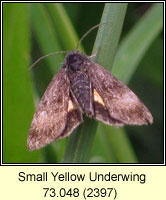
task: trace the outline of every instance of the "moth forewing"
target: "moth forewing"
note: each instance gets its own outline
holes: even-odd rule
[[[67,119],[67,113],[69,97],[69,93],[70,91],[68,78],[66,73],[64,69],[61,69],[54,77],[52,81],[50,83],[42,98],[34,115],[31,125],[28,140],[28,149],[31,150],[38,149],[48,144],[54,140],[60,137],[61,134],[65,128]]]
[[[100,95],[96,90],[97,89],[93,89],[93,97],[94,113],[94,118],[97,120],[101,121],[106,124],[113,126],[117,126],[119,127],[124,125],[125,124],[117,119],[115,119],[111,117],[107,108],[104,102],[103,103],[103,99]]]
[[[109,118],[114,120],[116,125],[120,124],[121,125],[125,124],[134,125],[142,125],[146,124],[151,123],[153,122],[153,118],[151,114],[144,104],[141,101],[126,85],[121,82],[109,72],[99,65],[93,62],[92,63],[89,67],[88,71],[94,90],[94,94],[96,94],[96,90],[98,95],[100,95],[100,100],[99,97],[97,103],[100,103],[100,107],[102,106],[107,110],[109,114]],[[99,113],[99,111],[95,109],[95,113]],[[103,105],[102,101],[103,103],[104,101],[104,107]]]

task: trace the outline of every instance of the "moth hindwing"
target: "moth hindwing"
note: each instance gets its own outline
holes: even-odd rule
[[[103,122],[103,123],[115,126],[122,126],[126,124],[133,125],[142,125],[154,122],[150,112],[137,96],[125,85],[102,67],[90,60],[90,58],[78,51],[72,51],[67,54],[62,65],[62,69],[55,75],[44,94],[34,115],[32,122],[28,139],[28,147],[30,151],[44,146],[57,139],[70,135],[72,132],[83,120],[82,114],[92,117]]]

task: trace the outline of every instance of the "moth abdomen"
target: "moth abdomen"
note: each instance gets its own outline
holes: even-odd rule
[[[66,64],[65,62],[64,67],[66,67],[66,71],[70,82],[70,89],[71,89],[73,94],[77,100],[79,104],[79,106],[83,109],[81,110],[89,116],[93,116],[94,114],[94,110],[92,106],[92,101],[91,94],[92,92],[90,79],[88,73],[86,64],[87,58],[83,58],[86,57],[77,52],[72,52],[67,56],[66,60]]]
[[[92,107],[91,96],[91,86],[89,78],[84,72],[76,72],[72,74],[68,74],[70,82],[70,86],[72,91],[78,102],[83,111],[83,112],[88,113],[88,112],[93,113]]]

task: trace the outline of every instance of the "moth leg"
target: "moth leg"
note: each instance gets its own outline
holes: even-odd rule
[[[87,57],[91,58],[96,57],[99,52],[99,48],[98,48],[95,53],[90,56]]]

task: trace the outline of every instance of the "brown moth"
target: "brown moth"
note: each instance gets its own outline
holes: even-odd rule
[[[83,122],[83,114],[89,117],[92,117],[106,124],[113,126],[136,125],[145,125],[153,122],[153,118],[150,112],[137,96],[132,91],[109,72],[105,70],[102,66],[94,62],[87,56],[76,50],[69,52],[63,62],[61,70],[55,75],[44,94],[34,115],[31,125],[28,140],[28,149],[31,150],[38,149],[50,143],[55,140],[69,136],[76,127]]]

